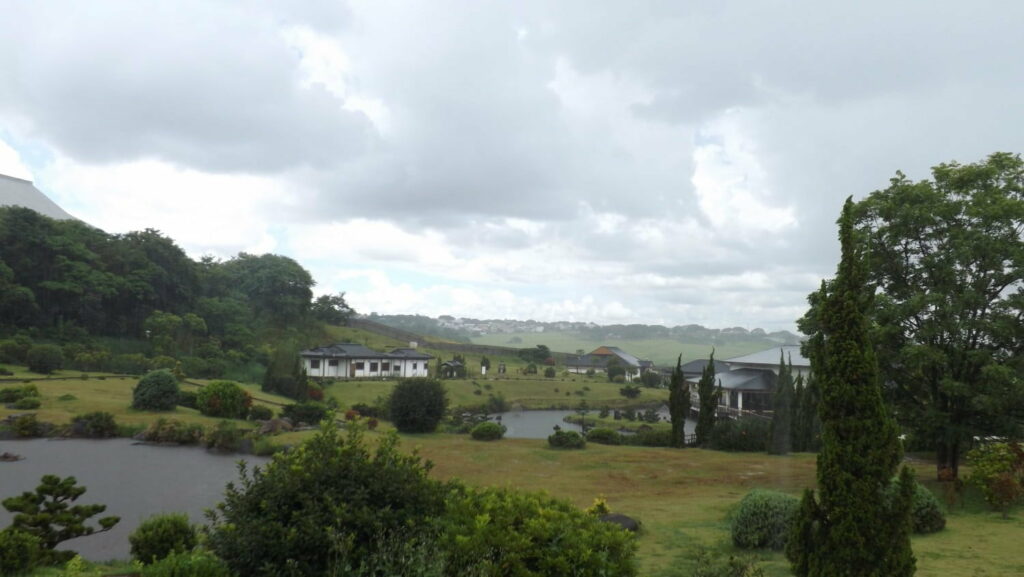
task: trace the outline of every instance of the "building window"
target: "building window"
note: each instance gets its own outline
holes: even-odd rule
[[[373,373],[378,372],[378,363],[376,362],[371,362],[370,365],[370,372]]]
[[[339,363],[337,359],[330,359],[332,360],[328,360],[328,367],[338,367]]]
[[[415,370],[419,369],[418,368],[418,363],[414,362],[412,365],[412,369]]]
[[[318,359],[314,359],[310,360],[310,368],[313,369],[319,369],[320,367],[320,360]]]
[[[381,367],[382,372],[388,372],[390,369],[390,363],[388,362],[382,362]]]
[[[364,370],[364,362],[360,361],[355,363],[355,370],[360,371]]]

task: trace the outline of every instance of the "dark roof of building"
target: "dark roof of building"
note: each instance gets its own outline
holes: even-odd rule
[[[452,367],[454,368],[464,366],[462,365],[464,364],[457,360],[451,360],[447,361],[444,361],[442,364],[443,366]]]
[[[716,382],[723,390],[758,391],[770,392],[774,389],[776,377],[773,372],[757,369],[742,369],[742,368],[715,374]]]
[[[431,355],[406,348],[397,348],[390,352],[378,352],[363,345],[352,343],[339,343],[335,344],[301,351],[299,356],[308,357],[319,357],[361,359],[432,359]]]
[[[731,358],[724,361],[731,366],[739,365],[748,366],[778,367],[780,362],[780,356],[784,357],[787,362],[792,362],[793,367],[810,368],[811,364],[809,360],[802,355],[800,351],[800,345],[780,345],[780,346],[742,356]]]
[[[0,174],[0,206],[18,206],[28,208],[48,217],[61,220],[74,220],[74,217],[65,211],[35,187],[31,181],[21,179]]]
[[[653,367],[653,362],[646,360],[642,360],[622,350],[621,348],[612,346],[602,346],[588,354],[574,357],[572,356],[566,358],[566,365],[575,367],[598,368],[604,369],[612,356],[617,357],[626,367],[643,368],[649,368]],[[603,349],[607,350],[609,354],[603,354],[599,352]]]
[[[696,359],[681,365],[681,370],[684,375],[701,375],[708,363],[708,359]],[[729,366],[724,362],[720,360],[715,360],[714,363],[715,373],[723,373],[729,371]]]

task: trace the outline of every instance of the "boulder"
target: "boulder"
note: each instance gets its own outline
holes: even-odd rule
[[[598,518],[602,521],[616,524],[629,531],[634,532],[638,531],[640,527],[640,522],[626,515],[616,513],[603,515]]]

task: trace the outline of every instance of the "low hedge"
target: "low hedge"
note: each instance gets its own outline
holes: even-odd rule
[[[488,421],[477,424],[469,433],[474,440],[489,441],[497,440],[501,439],[506,431],[506,427],[494,422]]]
[[[799,507],[799,499],[791,495],[770,490],[756,489],[746,495],[740,502],[731,524],[732,543],[741,548],[769,548],[775,550],[784,549],[788,537],[790,528]]]
[[[607,445],[621,445],[623,436],[619,433],[609,428],[594,428],[587,433],[587,441]]]
[[[573,431],[564,431],[560,430],[548,437],[548,442],[550,447],[558,449],[585,449],[586,441],[580,433]]]

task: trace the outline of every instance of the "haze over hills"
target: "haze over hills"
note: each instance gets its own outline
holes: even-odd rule
[[[18,206],[28,208],[51,218],[62,220],[71,220],[76,218],[68,213],[35,187],[31,181],[0,174],[0,206]]]

